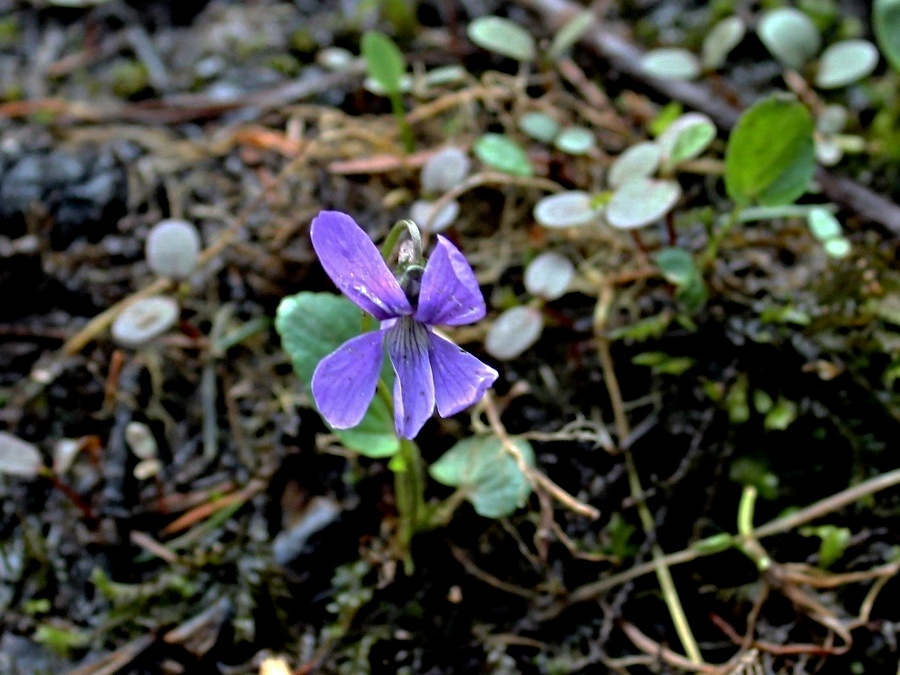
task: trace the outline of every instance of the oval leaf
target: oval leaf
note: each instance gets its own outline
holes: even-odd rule
[[[577,14],[570,19],[555,35],[546,56],[549,61],[555,60],[577,43],[590,27],[594,20],[593,12],[587,10]]]
[[[539,311],[531,307],[519,306],[507,310],[497,317],[489,329],[485,341],[485,350],[492,356],[498,359],[507,360],[517,357],[534,344],[539,338],[543,328],[543,317]]]
[[[524,284],[529,293],[548,300],[554,300],[564,295],[574,275],[575,270],[572,262],[563,255],[552,252],[544,252],[531,261],[526,268],[524,276]]]
[[[0,431],[0,474],[12,475],[27,478],[33,478],[38,476],[43,465],[42,457],[36,446],[5,431]]]
[[[728,194],[738,204],[744,206],[754,202],[769,206],[792,203],[806,191],[815,169],[813,131],[813,121],[806,107],[795,100],[779,96],[774,96],[756,103],[744,112],[730,135],[725,160],[725,183]]]
[[[400,93],[402,88],[401,83],[406,70],[406,65],[402,53],[394,42],[385,34],[375,31],[369,31],[364,34],[361,45],[361,53],[366,63],[369,76],[389,95],[395,95]]]
[[[657,140],[662,152],[665,172],[673,170],[679,163],[698,157],[711,144],[717,133],[716,126],[709,117],[700,113],[688,113],[679,117],[667,127]]]
[[[556,228],[577,227],[587,225],[597,220],[597,213],[592,206],[591,194],[580,191],[567,191],[545,197],[538,201],[534,208],[534,218],[541,226],[549,228]]]
[[[873,72],[878,62],[878,52],[876,47],[866,40],[858,39],[851,39],[838,42],[829,46],[823,53],[820,61],[816,82],[817,87],[826,89],[842,87],[853,83],[867,76]]]
[[[606,220],[615,227],[622,229],[631,229],[643,227],[660,219],[674,207],[681,195],[681,189],[678,183],[673,181],[643,178],[627,182],[616,190],[606,209]]]
[[[505,173],[522,176],[533,176],[533,168],[526,152],[514,141],[505,135],[493,133],[489,133],[480,137],[476,142],[473,149],[477,157],[486,164]]]
[[[742,19],[736,16],[732,16],[721,20],[714,26],[703,42],[702,51],[702,64],[705,69],[714,70],[721,68],[726,62],[728,54],[739,44],[746,34],[746,25]]]
[[[760,39],[772,55],[786,67],[796,69],[800,68],[817,54],[821,47],[821,38],[818,30],[812,21],[805,13],[793,8],[780,8],[765,13],[760,20],[756,30]]]
[[[900,0],[875,0],[872,9],[872,19],[874,30],[879,47],[885,58],[895,70],[900,71]]]
[[[541,142],[548,143],[552,142],[559,133],[560,129],[559,123],[553,117],[541,112],[529,112],[521,116],[518,122],[519,128],[530,137]]]
[[[536,52],[534,39],[531,34],[517,24],[507,19],[494,16],[486,16],[474,20],[467,26],[467,35],[473,43],[491,52],[520,61],[525,62],[534,60]]]
[[[556,148],[568,154],[576,156],[588,154],[596,145],[596,138],[592,131],[584,127],[577,127],[573,126],[564,128],[555,139],[554,144]]]
[[[454,445],[437,461],[429,467],[429,473],[438,482],[462,490],[478,514],[491,518],[500,518],[510,515],[523,505],[532,491],[531,483],[522,470],[518,461],[496,436],[466,438]],[[510,440],[528,467],[535,466],[534,452],[529,441],[511,436]]]
[[[608,182],[611,187],[616,188],[628,181],[651,176],[658,169],[662,156],[662,150],[657,143],[646,141],[637,144],[629,148],[616,158],[610,168],[608,178]]]
[[[685,49],[677,48],[662,48],[648,51],[641,58],[641,66],[644,72],[652,77],[663,79],[689,80],[697,78],[701,72],[701,64],[695,55]]]

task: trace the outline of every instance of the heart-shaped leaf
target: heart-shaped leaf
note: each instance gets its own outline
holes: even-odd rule
[[[295,371],[308,391],[316,365],[347,340],[361,333],[361,311],[346,298],[326,293],[303,292],[283,298],[278,307],[275,322],[276,329],[281,337],[283,347],[291,359]],[[376,395],[361,423],[353,429],[334,430],[347,447],[370,457],[387,457],[397,453],[400,445],[395,433],[391,411],[383,399]],[[387,382],[393,381],[393,372],[386,358],[382,368],[382,379]]]
[[[429,468],[430,475],[441,484],[461,488],[479,515],[491,518],[501,518],[509,515],[524,504],[532,489],[529,479],[522,472],[519,463],[496,436],[469,437],[457,443]],[[534,466],[535,460],[533,449],[527,440],[511,437],[511,441],[528,467]]]

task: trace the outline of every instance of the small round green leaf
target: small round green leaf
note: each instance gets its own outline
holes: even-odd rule
[[[700,113],[688,113],[681,116],[671,123],[659,137],[657,141],[662,151],[664,170],[669,172],[682,162],[698,157],[711,144],[717,133],[716,126],[708,116]]]
[[[643,71],[649,76],[662,79],[691,80],[697,78],[701,72],[701,64],[695,55],[686,49],[676,48],[662,48],[648,51],[641,58],[640,63]]]
[[[522,176],[533,176],[533,168],[526,152],[514,141],[505,135],[493,133],[488,133],[480,137],[476,142],[473,148],[475,154],[484,163],[496,169],[506,173]]]
[[[628,181],[651,176],[658,169],[662,155],[662,150],[656,142],[645,141],[636,144],[627,149],[615,159],[610,167],[608,175],[608,182],[611,187],[616,188]]]
[[[640,178],[625,183],[617,189],[609,203],[605,213],[606,220],[615,227],[622,229],[634,229],[648,225],[662,218],[674,207],[681,195],[680,185],[675,181]]]
[[[851,244],[845,237],[836,237],[823,243],[823,247],[825,251],[830,257],[839,258],[843,258],[849,255],[851,251]]]
[[[875,0],[872,7],[872,20],[874,30],[879,47],[884,57],[896,71],[900,72],[900,0]]]
[[[842,229],[840,223],[834,215],[828,210],[824,208],[814,208],[808,213],[807,220],[809,228],[814,237],[821,242],[838,237],[842,235]]]
[[[493,357],[502,360],[510,360],[520,355],[536,343],[543,329],[543,316],[536,308],[525,306],[517,306],[509,309],[500,314],[489,329],[485,339],[485,350]]]
[[[703,42],[701,62],[704,68],[708,70],[715,70],[721,68],[726,62],[728,54],[739,44],[746,34],[746,25],[742,19],[736,16],[732,16],[721,20],[714,26]]]
[[[543,227],[554,228],[580,227],[597,221],[597,212],[592,205],[592,199],[590,194],[580,191],[568,191],[547,196],[538,201],[533,212],[536,221]]]
[[[533,36],[516,23],[504,18],[493,16],[487,16],[475,19],[467,26],[467,35],[473,43],[491,52],[523,62],[533,61],[536,54],[535,42]]]
[[[554,144],[557,149],[568,154],[577,156],[587,154],[596,147],[596,138],[594,134],[591,130],[584,127],[573,126],[564,128],[554,140]]]
[[[793,99],[777,95],[758,101],[743,113],[729,138],[725,160],[725,183],[728,194],[739,205],[745,206],[754,202],[768,206],[772,206],[792,203],[806,191],[815,169],[813,133],[813,120],[805,106]]]
[[[831,45],[823,52],[819,64],[819,68],[815,83],[819,87],[825,89],[837,88],[849,85],[867,76],[873,72],[878,62],[878,52],[876,47],[867,40],[857,39],[851,39],[838,42]]]
[[[772,55],[786,67],[796,69],[800,68],[817,54],[821,47],[821,37],[814,23],[805,13],[793,8],[780,8],[766,12],[758,22],[757,33],[760,39]]]
[[[500,518],[510,515],[524,505],[532,490],[531,483],[516,459],[496,436],[477,436],[464,439],[453,446],[439,459],[429,467],[429,474],[437,481],[445,485],[460,488],[480,515],[491,518]],[[534,451],[527,440],[515,437],[509,438],[527,467],[533,467],[535,463]]]
[[[560,129],[560,125],[553,117],[541,112],[530,112],[524,114],[519,118],[518,123],[519,128],[530,137],[538,141],[546,143],[551,143],[559,133]]]
[[[427,160],[422,169],[420,176],[421,188],[426,194],[439,195],[452,189],[461,183],[469,173],[471,163],[469,157],[462,149],[451,146],[440,150]]]
[[[575,272],[574,264],[566,257],[558,253],[548,251],[539,255],[531,261],[525,269],[524,278],[524,284],[527,291],[533,295],[549,300],[554,300],[563,296],[566,292]]]

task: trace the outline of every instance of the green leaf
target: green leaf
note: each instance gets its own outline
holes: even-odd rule
[[[695,365],[696,361],[689,357],[678,357],[670,355],[664,352],[644,352],[636,355],[632,359],[632,364],[650,367],[653,372],[658,374],[681,375]]]
[[[595,148],[596,144],[596,138],[592,131],[584,127],[579,127],[573,126],[562,129],[555,139],[554,144],[557,149],[571,155],[577,156],[587,154]]]
[[[545,113],[536,111],[526,113],[521,116],[518,121],[519,128],[529,136],[534,139],[543,142],[548,143],[552,142],[559,133],[560,127],[559,123],[552,117]]]
[[[814,23],[806,14],[796,9],[787,7],[775,9],[764,13],[757,26],[757,35],[772,55],[788,68],[798,69],[817,54],[821,46],[821,37]]]
[[[476,142],[473,148],[475,154],[484,163],[494,168],[509,174],[523,176],[533,176],[533,168],[526,152],[514,141],[505,135],[493,133],[489,133],[481,136]]]
[[[574,15],[554,36],[550,47],[547,52],[546,57],[548,61],[556,60],[578,42],[594,22],[594,16],[593,12],[587,10]]]
[[[698,59],[693,53],[681,48],[662,48],[648,51],[640,58],[640,64],[643,71],[650,76],[659,79],[690,80],[697,78],[701,72],[701,65]]]
[[[364,34],[361,45],[361,53],[366,63],[369,76],[384,90],[387,95],[396,95],[402,92],[402,79],[406,72],[406,64],[402,53],[394,42],[385,34],[375,31],[369,31]]]
[[[827,89],[843,87],[858,81],[872,73],[878,62],[878,52],[875,46],[866,40],[858,39],[850,39],[831,44],[823,53],[820,60],[818,73],[815,82],[818,87]]]
[[[776,95],[758,102],[744,112],[729,138],[725,160],[725,181],[728,194],[738,205],[745,206],[754,203],[770,206],[792,203],[806,191],[815,169],[813,130],[813,120],[805,106],[793,99]]]
[[[656,142],[642,141],[628,148],[615,159],[609,169],[607,179],[610,187],[617,188],[629,181],[641,178],[646,178],[652,175],[658,168],[662,157],[662,150]]]
[[[534,37],[523,28],[510,20],[494,16],[485,16],[474,20],[467,26],[467,35],[475,44],[489,51],[523,62],[534,60],[536,53]]]
[[[818,566],[823,569],[828,568],[843,555],[852,538],[852,532],[847,528],[828,524],[819,526],[802,528],[799,533],[805,536],[815,536],[821,538],[818,556]]]
[[[872,7],[872,21],[878,45],[883,55],[895,70],[900,71],[900,0],[875,0]]]
[[[675,247],[669,247],[661,250],[654,255],[654,261],[666,280],[673,284],[676,288],[676,298],[685,304],[689,311],[695,311],[701,308],[708,298],[708,292],[700,271],[692,255],[686,250]]]
[[[728,55],[743,39],[746,32],[746,26],[743,20],[736,16],[730,16],[717,23],[711,30],[703,42],[701,59],[703,67],[709,70],[715,70],[725,65]]]
[[[716,126],[708,116],[692,112],[681,116],[669,125],[657,140],[662,152],[664,173],[670,173],[678,164],[697,157],[710,145],[715,138],[717,133]]]
[[[764,428],[768,430],[776,430],[781,431],[785,430],[796,420],[798,413],[797,403],[783,398],[779,398],[775,406],[770,409],[766,415],[764,421]]]
[[[429,468],[430,475],[441,484],[461,488],[479,515],[491,518],[507,517],[524,504],[532,489],[529,479],[522,472],[516,459],[504,449],[502,442],[495,436],[480,436],[465,439],[457,443]],[[526,439],[511,437],[511,441],[521,454],[527,466],[533,467],[535,463],[534,451]]]
[[[347,340],[361,333],[361,311],[344,297],[326,293],[303,292],[282,299],[277,309],[275,325],[284,349],[290,357],[295,371],[305,387],[309,389],[313,373],[319,362]],[[357,427],[334,431],[347,447],[370,457],[386,457],[398,452],[400,445],[394,430],[392,415],[388,405],[380,396],[376,395],[366,415]],[[382,369],[382,379],[389,383],[394,376],[386,359]]]

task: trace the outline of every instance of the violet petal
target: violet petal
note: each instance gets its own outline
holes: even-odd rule
[[[421,428],[433,413],[435,406],[435,393],[431,367],[429,359],[430,343],[427,329],[420,323],[410,318],[403,318],[386,332],[388,352],[396,374],[394,393],[395,425],[397,433],[400,437],[410,439],[415,437]]]
[[[429,356],[433,377],[436,403],[439,414],[443,417],[451,416],[477,402],[498,377],[497,371],[453,343],[431,332]]]
[[[471,267],[459,250],[442,235],[438,235],[436,245],[427,263],[423,274],[417,309],[415,316],[417,320],[429,325],[461,325],[471,323],[484,317],[486,311],[484,299]]]
[[[322,211],[312,220],[311,235],[313,246],[325,271],[339,289],[358,306],[379,320],[413,313],[411,305],[394,277],[387,267],[374,243],[349,215],[336,211]]]
[[[384,331],[375,331],[352,338],[320,361],[313,374],[311,385],[312,393],[320,413],[333,428],[342,429],[354,427],[362,420],[374,395],[383,361],[383,351]]]

